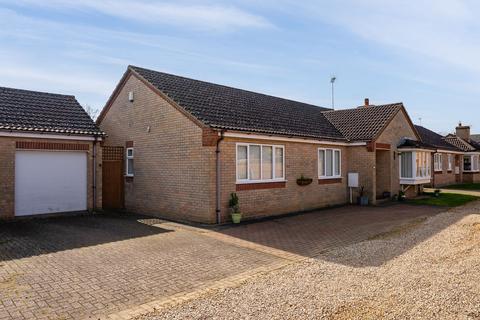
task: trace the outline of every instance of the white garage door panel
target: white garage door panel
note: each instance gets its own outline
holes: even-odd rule
[[[19,216],[39,214],[45,214],[59,212],[82,211],[87,209],[87,154],[84,152],[53,152],[31,151],[17,151],[15,162],[15,215]]]

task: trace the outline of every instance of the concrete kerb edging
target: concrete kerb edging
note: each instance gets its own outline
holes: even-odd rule
[[[175,231],[181,231],[196,232],[231,245],[260,252],[281,258],[282,260],[269,265],[260,267],[207,284],[198,287],[193,291],[185,291],[166,297],[146,303],[118,312],[95,318],[101,320],[124,320],[131,319],[176,306],[192,300],[216,293],[220,290],[237,287],[249,280],[286,267],[286,266],[307,260],[310,258],[281,250],[261,245],[219,233],[215,231],[189,226],[167,221],[158,224],[158,226],[164,229],[169,229]]]

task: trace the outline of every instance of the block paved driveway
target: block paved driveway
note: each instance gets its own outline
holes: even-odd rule
[[[214,284],[247,272],[280,264],[290,259],[288,254],[310,256],[321,255],[325,249],[367,239],[369,237],[422,216],[434,214],[442,210],[426,207],[401,206],[369,208],[348,207],[333,209],[239,226],[204,229],[184,226],[144,216],[111,214],[27,220],[0,224],[0,319],[96,319],[102,316],[118,314],[159,299],[195,292],[209,284]]]

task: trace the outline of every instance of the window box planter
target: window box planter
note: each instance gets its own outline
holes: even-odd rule
[[[305,186],[308,185],[312,183],[313,179],[309,178],[302,178],[304,177],[297,179],[296,181],[297,185],[301,186]]]

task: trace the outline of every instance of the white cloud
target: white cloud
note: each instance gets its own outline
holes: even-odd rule
[[[300,4],[302,12],[308,14],[311,18],[320,20],[348,30],[366,40],[417,55],[417,59],[427,57],[441,63],[445,63],[477,72],[480,71],[480,48],[477,31],[480,26],[473,13],[479,10],[478,4],[474,2],[454,0],[435,0],[394,2],[377,0],[355,1],[342,0],[319,4],[310,2]]]
[[[142,0],[138,1],[130,0],[105,0],[101,1],[93,0],[84,0],[80,1],[68,0],[51,0],[47,2],[40,2],[33,0],[19,0],[15,3],[32,6],[47,7],[51,9],[62,10],[62,9],[75,10],[94,11],[123,19],[158,25],[166,24],[178,26],[187,26],[207,30],[222,31],[229,31],[241,28],[268,28],[273,27],[272,23],[262,16],[251,13],[234,6],[218,5],[214,4],[204,5],[191,4],[175,2],[169,3],[163,2]]]
[[[37,68],[33,66],[12,66],[0,64],[0,78],[3,84],[2,85],[14,86],[20,88],[46,91],[50,91],[57,93],[73,94],[75,92],[89,93],[103,96],[107,92],[111,91],[115,83],[114,79],[108,80],[104,79],[100,79],[94,74],[75,72],[73,77],[71,71],[54,71]],[[56,88],[52,91],[50,88]]]

